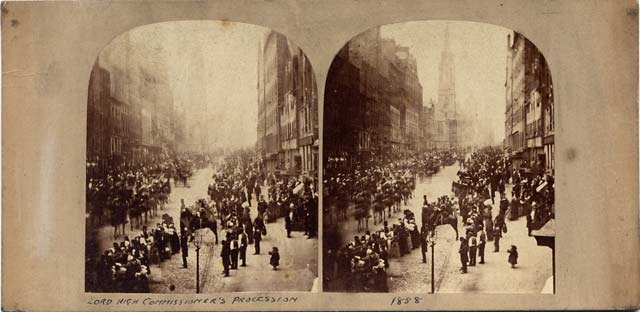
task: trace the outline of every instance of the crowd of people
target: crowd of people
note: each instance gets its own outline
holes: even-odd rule
[[[501,149],[488,147],[474,152],[465,160],[461,164],[463,169],[458,173],[459,179],[454,185],[454,190],[460,202],[460,213],[465,226],[465,235],[461,237],[459,250],[461,265],[460,271],[465,274],[470,266],[476,266],[476,257],[480,258],[480,264],[484,263],[484,256],[485,246],[488,241],[493,241],[494,252],[500,252],[500,240],[508,231],[505,219],[514,220],[526,215],[528,232],[541,228],[549,219],[553,218],[554,192],[553,177],[549,175],[533,174],[527,169],[521,169],[512,173],[510,159],[504,156]],[[509,250],[508,262],[514,267],[517,263],[517,246],[512,245]],[[511,202],[506,195],[506,184],[512,183]],[[499,199],[499,210],[494,214],[492,206]]]
[[[224,225],[243,225],[249,232],[254,228],[256,221],[262,227],[267,223],[272,222],[279,218],[285,217],[286,232],[290,233],[294,230],[303,230],[309,239],[317,236],[318,204],[314,184],[311,179],[288,176],[277,177],[273,174],[266,174],[262,162],[258,159],[246,156],[228,157],[220,163],[212,178],[212,182],[208,188],[208,192],[211,208]],[[249,213],[250,211],[252,197],[257,199],[257,215],[252,221]],[[263,194],[262,187],[267,186],[267,194]]]
[[[148,231],[144,225],[141,233],[131,238],[125,236],[120,242],[116,242],[100,256],[97,260],[89,259],[86,265],[87,270],[86,274],[91,284],[86,286],[96,292],[135,293],[149,292],[149,281],[148,276],[151,272],[151,265],[159,263],[168,259],[173,255],[180,252],[182,244],[187,243],[187,236],[180,237],[171,217],[165,214],[157,227]]]
[[[355,237],[344,246],[326,246],[327,252],[328,276],[339,276],[344,282],[345,290],[355,292],[387,292],[387,270],[389,266],[389,259],[401,257],[420,247],[426,262],[426,242],[431,227],[426,225],[418,226],[415,216],[411,210],[404,210],[404,216],[391,225],[389,221],[393,213],[399,212],[413,196],[417,176],[431,175],[437,172],[441,166],[453,164],[458,158],[457,154],[448,150],[410,155],[400,158],[391,158],[387,161],[369,162],[356,165],[350,168],[333,168],[322,186],[325,205],[325,218],[332,222],[336,220],[348,220],[348,207],[353,206],[353,216],[357,223],[357,232],[367,229],[364,235]],[[437,202],[428,203],[425,196],[424,204],[436,211],[453,211],[450,202],[441,198]],[[374,232],[368,230],[368,220],[372,215],[374,224],[381,224],[382,228]],[[434,219],[433,215],[428,215],[429,220]]]
[[[176,184],[180,181],[186,187],[187,180],[195,169],[202,168],[206,160],[206,156],[195,154],[182,154],[176,155],[161,154],[151,157],[147,157],[134,161],[121,160],[98,169],[91,167],[87,168],[87,183],[86,192],[87,214],[88,221],[95,227],[103,225],[107,219],[114,228],[114,239],[126,234],[126,224],[130,223],[130,230],[141,227],[143,223],[146,223],[149,217],[157,214],[158,209],[162,210],[168,199],[172,189],[171,182],[172,178]]]
[[[513,171],[511,160],[501,148],[486,147],[470,153],[451,151],[425,153],[378,163],[369,162],[365,165],[356,163],[352,167],[339,169],[334,167],[324,182],[325,218],[330,222],[349,219],[346,211],[352,207],[357,224],[356,232],[363,230],[362,222],[367,230],[363,236],[357,236],[345,246],[325,245],[327,266],[325,270],[330,278],[342,280],[346,291],[360,292],[364,291],[387,292],[385,272],[389,267],[389,260],[410,253],[412,249],[421,248],[424,263],[429,242],[437,225],[451,225],[460,241],[459,249],[462,273],[467,273],[468,267],[485,263],[485,244],[493,242],[493,252],[500,252],[500,239],[508,232],[506,219],[513,220],[526,215],[529,232],[541,228],[553,215],[553,176],[539,173],[535,174],[525,168]],[[404,217],[391,226],[379,212],[387,208],[389,213],[400,211],[401,204],[411,198],[416,176],[436,173],[439,167],[453,164],[457,160],[460,164],[459,179],[452,184],[452,194],[441,196],[430,202],[424,195],[422,203],[422,224],[418,225],[411,210],[405,210]],[[518,253],[516,245],[508,247],[508,262],[514,267],[517,263]],[[379,220],[383,225],[382,229],[372,232],[368,231],[368,220],[373,212],[374,224]],[[511,201],[506,196],[507,184],[512,184]],[[499,211],[492,211],[495,203],[499,203]],[[326,233],[331,235],[331,227],[327,227]],[[464,231],[459,235],[459,228]]]
[[[353,217],[357,222],[358,232],[368,225],[368,219],[373,216],[374,224],[382,221],[393,212],[399,211],[401,202],[406,203],[412,196],[417,177],[436,173],[441,166],[453,164],[459,156],[449,150],[443,151],[419,153],[408,155],[402,158],[390,158],[388,162],[383,161],[359,163],[349,168],[334,168],[328,173],[323,185],[324,213],[325,219],[329,222],[349,219],[347,211],[352,204],[354,207]]]
[[[303,178],[267,174],[261,160],[250,153],[240,151],[223,158],[215,165],[207,155],[164,155],[139,163],[125,163],[103,171],[104,175],[89,174],[87,196],[91,214],[95,215],[98,211],[93,207],[107,207],[107,216],[113,219],[120,210],[125,212],[124,222],[119,219],[117,224],[128,223],[126,216],[141,205],[157,204],[161,208],[168,201],[173,179],[175,187],[180,184],[188,188],[188,179],[195,170],[212,164],[215,170],[207,190],[207,197],[199,199],[189,206],[181,199],[179,225],[167,214],[162,215],[162,222],[148,233],[146,226],[147,220],[139,222],[142,232],[138,236],[126,235],[124,230],[114,232],[114,238],[124,237],[110,248],[95,257],[87,256],[87,289],[91,291],[108,292],[148,292],[151,264],[158,264],[177,253],[182,253],[183,267],[187,267],[187,259],[189,255],[189,243],[194,240],[196,230],[209,227],[215,236],[215,244],[219,243],[219,226],[225,238],[220,239],[220,255],[224,269],[223,275],[229,276],[230,271],[246,265],[248,245],[253,245],[254,254],[261,254],[261,242],[268,233],[265,223],[273,222],[283,217],[288,238],[293,231],[303,231],[308,238],[317,237],[317,198],[314,181]],[[276,270],[279,266],[280,255],[277,246],[272,246],[270,252],[270,263]],[[252,197],[257,200],[256,214],[251,219]],[[118,205],[108,205],[114,201]],[[264,186],[268,191],[262,192]]]
[[[218,243],[217,228],[218,221],[226,235],[221,242],[220,256],[224,268],[223,273],[225,277],[230,276],[230,270],[235,270],[246,265],[248,245],[253,245],[255,255],[261,254],[261,242],[267,234],[266,223],[274,221],[278,218],[285,217],[285,229],[289,238],[296,223],[308,238],[317,236],[317,197],[311,180],[292,177],[278,177],[266,174],[262,162],[251,155],[243,153],[235,153],[224,158],[215,166],[215,170],[207,190],[208,198],[199,200],[193,206],[187,207],[183,204],[181,208],[181,226],[191,238],[195,229],[209,227],[216,235],[216,244]],[[274,245],[269,253],[271,256],[270,263],[276,270],[279,265],[279,251]],[[251,213],[252,198],[257,199],[256,215],[252,220]],[[262,194],[262,186],[268,187],[268,194]],[[265,201],[265,195],[270,199]]]

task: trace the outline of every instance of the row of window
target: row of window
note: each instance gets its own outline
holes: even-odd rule
[[[542,134],[538,131],[541,129],[542,125],[542,119],[539,119],[527,124],[526,133],[528,138],[536,137]]]
[[[297,121],[293,121],[288,123],[284,126],[281,126],[280,131],[280,136],[281,140],[287,140],[292,139],[297,137],[296,132],[297,126]]]

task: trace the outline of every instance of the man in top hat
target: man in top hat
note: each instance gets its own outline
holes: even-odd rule
[[[254,246],[255,250],[254,255],[259,255],[260,253],[260,242],[262,237],[262,233],[260,228],[256,227],[254,227],[253,237],[254,239]]]
[[[264,198],[264,195],[260,195],[257,208],[258,208],[258,218],[262,219],[264,218],[264,214],[267,208],[267,204]]]
[[[237,240],[235,235],[231,234],[233,235],[228,236],[230,241],[230,251],[231,269],[236,270],[237,270],[238,266],[239,246],[238,240]]]
[[[478,255],[480,258],[480,264],[484,264],[484,251],[486,243],[487,237],[482,225],[479,225],[478,230],[479,243],[478,244]]]
[[[222,260],[224,270],[223,272],[225,277],[229,277],[230,257],[230,250],[229,241],[230,240],[226,239],[222,241],[222,247],[221,251],[220,256]]]
[[[459,251],[461,264],[461,268],[460,269],[462,274],[468,273],[467,272],[468,252],[469,247],[465,238],[466,237],[460,237],[460,244]]]
[[[420,234],[420,244],[422,256],[422,262],[426,264],[427,260],[426,256],[428,249],[428,241],[427,243],[428,238],[428,234],[427,225],[423,224],[421,233]]]
[[[182,232],[181,230],[180,244],[182,255],[183,264],[183,268],[187,268],[188,246],[188,238],[186,228],[183,228]]]
[[[240,232],[239,236],[240,240],[240,245],[239,254],[241,261],[242,259],[242,264],[239,266],[246,267],[246,252],[248,245],[248,238],[243,226],[239,227]]]
[[[469,242],[470,242],[469,247],[469,266],[475,266],[476,264],[477,241],[477,240],[475,234],[471,236]]]
[[[502,233],[501,232],[501,227],[496,226],[495,225],[493,230],[494,232],[494,252],[499,252],[499,248],[500,246],[499,244]]]

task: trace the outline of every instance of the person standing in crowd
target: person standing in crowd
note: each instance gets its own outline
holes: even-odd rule
[[[167,258],[165,249],[166,243],[164,237],[164,231],[161,224],[159,223],[158,222],[156,231],[154,233],[154,241],[157,243],[158,247],[159,258],[161,262]]]
[[[259,230],[262,234],[264,237],[266,234],[266,227],[264,221],[264,219],[259,216],[257,216],[254,220],[254,229]]]
[[[247,200],[249,207],[251,207],[252,194],[253,190],[253,185],[251,185],[251,182],[247,182],[246,186],[244,187],[246,188]]]
[[[512,268],[516,268],[515,267],[517,263],[518,255],[517,248],[515,245],[511,245],[511,247],[508,251],[509,254],[508,261],[511,265]]]
[[[422,262],[425,263],[427,262],[426,257],[426,255],[428,251],[428,246],[427,237],[428,233],[426,225],[423,225],[420,238],[421,251],[422,255]]]
[[[267,209],[267,204],[265,200],[263,195],[261,195],[259,199],[257,209],[258,207],[258,214],[257,218],[262,219],[264,218],[264,214]]]
[[[477,239],[475,235],[474,235],[470,237],[469,257],[469,266],[475,266],[476,264],[477,241]]]
[[[285,227],[287,234],[287,238],[289,238],[291,237],[292,227],[292,221],[290,215],[292,213],[288,212],[287,212],[285,216]]]
[[[224,270],[223,273],[224,273],[224,277],[229,277],[229,272],[230,262],[229,260],[230,256],[230,252],[229,241],[226,239],[222,241],[222,247],[221,251],[220,256],[221,257]]]
[[[273,270],[278,270],[279,262],[280,258],[278,250],[278,248],[274,246],[269,254],[271,255],[270,262],[270,264],[273,268]]]
[[[181,232],[180,242],[181,252],[182,252],[183,268],[187,268],[188,267],[187,263],[188,251],[188,238],[186,228],[184,228]]]
[[[493,230],[494,232],[494,252],[499,252],[499,248],[500,246],[499,244],[501,236],[501,231],[500,227],[496,226],[495,226]]]
[[[256,183],[255,186],[254,190],[255,192],[256,198],[261,198],[261,190],[260,183]]]
[[[230,251],[231,269],[236,270],[237,270],[238,266],[239,246],[238,240],[234,234],[233,234],[228,238],[231,240],[230,245]]]
[[[479,239],[478,250],[478,254],[480,258],[480,264],[484,264],[484,253],[486,242],[487,237],[482,225],[480,225],[479,228],[478,235]]]
[[[531,233],[533,229],[533,219],[531,213],[531,211],[527,211],[526,216],[526,224],[528,235],[529,236],[531,236]],[[531,210],[535,213],[537,206],[536,202],[532,202],[531,206]]]
[[[493,204],[495,204],[495,192],[498,191],[498,186],[497,175],[492,175],[490,179],[490,195],[492,203]]]
[[[256,227],[254,227],[254,231],[253,235],[254,241],[254,248],[255,250],[254,255],[259,255],[260,253],[260,242],[262,238],[262,233],[260,228]]]
[[[461,265],[462,265],[460,269],[462,274],[468,273],[467,272],[468,254],[468,250],[469,248],[466,240],[464,237],[460,237],[460,245],[459,250]]]
[[[243,227],[241,227],[240,240],[240,259],[242,260],[242,264],[239,266],[246,267],[246,252],[248,244],[248,238]]]

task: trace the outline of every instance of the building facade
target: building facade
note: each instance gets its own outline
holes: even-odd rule
[[[266,35],[264,41],[260,43],[258,51],[258,82],[257,87],[258,97],[257,152],[263,159],[268,171],[286,175],[298,175],[315,176],[318,169],[318,121],[317,90],[311,66],[307,58],[301,50],[288,42],[285,36],[272,31]]]
[[[419,150],[423,144],[421,140],[422,88],[417,75],[417,62],[407,47],[400,46],[392,39],[380,37],[380,28],[375,28],[356,37],[347,43],[334,59],[329,72],[325,94],[325,137],[324,141],[325,165],[331,165],[337,162],[349,163],[354,160],[367,160],[376,157],[384,157],[391,152],[401,153]]]
[[[527,168],[538,172],[546,171],[552,174],[555,166],[554,157],[554,111],[553,87],[549,68],[545,59],[535,45],[519,33],[515,32],[508,39],[506,78],[505,135],[505,150],[512,156],[512,164],[514,169]]]
[[[179,142],[186,131],[176,112],[165,72],[156,72],[152,75],[146,71],[144,62],[133,62],[127,63],[113,62],[100,56],[93,68],[89,84],[87,130],[87,165],[104,168],[125,163],[148,161],[158,153],[173,153],[178,151],[183,142]]]

